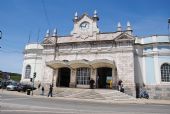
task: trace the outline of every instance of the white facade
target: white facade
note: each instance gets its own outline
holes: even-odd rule
[[[161,85],[170,85],[169,79],[166,79],[163,83],[161,77],[161,72],[160,68],[162,64],[166,63],[170,66],[170,48],[167,46],[170,46],[168,36],[155,36],[139,38],[133,36],[131,27],[129,21],[127,24],[127,29],[123,32],[119,22],[116,32],[111,32],[105,33],[99,32],[99,28],[97,26],[97,22],[99,19],[96,12],[93,13],[95,14],[91,17],[85,14],[79,17],[76,12],[74,19],[74,27],[69,36],[57,36],[55,29],[52,35],[48,30],[43,42],[44,43],[38,44],[28,44],[25,49],[22,74],[22,82],[30,82],[30,78],[34,76],[34,72],[36,72],[35,82],[45,84],[52,84],[56,86],[63,87],[75,87],[88,88],[90,78],[93,78],[95,80],[96,88],[108,88],[107,82],[110,81],[112,82],[112,88],[116,89],[118,80],[122,80],[125,88],[125,93],[135,96],[139,88],[144,84],[147,86],[148,90],[152,90],[154,87],[154,91],[150,91],[151,97],[156,98],[157,95],[155,93],[158,85],[163,90]],[[161,93],[161,96],[166,96],[165,93]],[[29,70],[28,64],[32,68]]]

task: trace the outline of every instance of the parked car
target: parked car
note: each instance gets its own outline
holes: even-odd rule
[[[10,84],[5,88],[9,91],[13,91],[17,90],[17,83],[12,83]]]
[[[2,81],[0,79],[0,90],[2,87]]]
[[[18,83],[12,80],[1,80],[0,84],[0,88],[5,89],[7,88],[7,86],[12,84],[13,86],[13,83]]]
[[[19,84],[17,87],[17,91],[20,92],[21,91],[26,92],[28,89],[33,90],[31,89],[35,90],[36,88],[32,86],[34,85],[26,84]]]

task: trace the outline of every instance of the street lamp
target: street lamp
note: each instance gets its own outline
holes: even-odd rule
[[[33,83],[32,88],[32,97],[33,95],[34,85],[34,81],[36,77],[36,72],[34,72],[32,80],[32,85]]]
[[[2,31],[0,31],[0,39],[2,39]],[[0,47],[1,49],[1,45]]]
[[[0,40],[2,37],[2,31],[0,31]]]
[[[170,43],[170,18],[168,18],[168,31],[169,33],[168,32],[169,41]]]

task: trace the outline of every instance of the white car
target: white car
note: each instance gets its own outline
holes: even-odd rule
[[[17,88],[17,84],[11,84],[7,86],[6,89],[10,91],[15,91]]]

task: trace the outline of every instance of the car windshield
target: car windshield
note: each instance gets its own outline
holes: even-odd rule
[[[9,85],[12,85],[17,86],[17,84],[18,83],[14,82]]]

